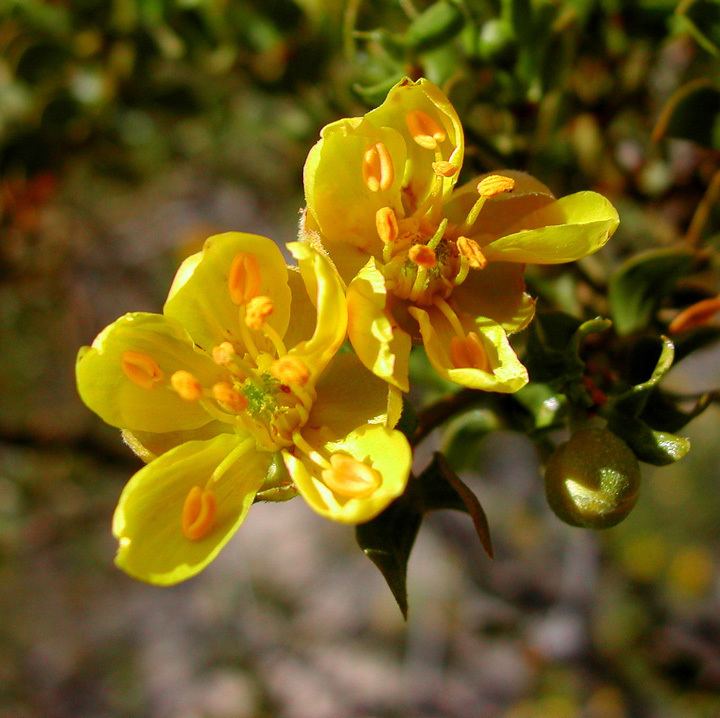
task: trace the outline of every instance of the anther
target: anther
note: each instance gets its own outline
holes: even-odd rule
[[[699,327],[707,323],[716,313],[720,312],[720,296],[703,300],[692,305],[679,313],[669,325],[668,330],[670,334],[675,334]]]
[[[261,276],[259,264],[257,258],[250,254],[240,253],[233,258],[228,278],[228,287],[232,302],[237,305],[245,304],[259,294],[261,285]]]
[[[443,142],[446,138],[445,132],[437,122],[425,112],[418,110],[407,113],[406,122],[409,131],[415,142],[424,148],[432,150],[436,148],[438,143]]]
[[[283,384],[297,384],[303,387],[307,382],[310,375],[307,366],[299,358],[290,355],[286,355],[277,360],[271,365],[270,370],[271,374]]]
[[[466,258],[470,267],[474,269],[484,269],[487,265],[487,260],[482,252],[480,247],[476,241],[464,236],[459,236],[456,243],[458,250],[461,256]]]
[[[154,359],[148,355],[137,351],[128,350],[123,353],[121,359],[121,366],[124,373],[132,382],[144,389],[151,389],[163,380],[164,374]]]
[[[236,390],[227,382],[218,382],[212,386],[212,394],[215,400],[231,411],[238,413],[244,411],[248,405],[248,401],[245,396]]]
[[[185,370],[178,370],[172,374],[170,381],[172,387],[178,394],[182,398],[187,401],[195,401],[202,396],[202,386],[193,374]]]
[[[245,323],[251,328],[257,330],[261,329],[267,317],[271,315],[274,309],[272,301],[268,296],[255,296],[248,303],[246,309]]]
[[[515,186],[515,180],[506,176],[496,175],[489,175],[479,182],[477,186],[477,190],[481,197],[490,198],[503,193],[512,191]]]
[[[409,249],[408,254],[409,259],[418,266],[428,269],[433,268],[437,263],[436,252],[431,248],[422,244],[415,244]]]
[[[226,341],[212,348],[212,358],[215,363],[221,366],[225,366],[231,363],[236,355],[233,345],[229,342]]]
[[[453,364],[456,368],[473,368],[485,371],[490,371],[490,365],[487,355],[477,334],[473,332],[469,332],[467,336],[463,338],[456,336],[452,338],[450,346],[451,359]]]
[[[217,510],[215,495],[210,490],[204,490],[198,486],[194,486],[188,494],[183,505],[181,523],[182,531],[185,537],[194,541],[202,539],[209,534],[213,527]]]
[[[447,178],[453,177],[458,171],[458,167],[450,162],[442,160],[442,161],[433,162],[432,167],[435,175]]]
[[[380,486],[382,479],[379,472],[363,462],[357,460],[348,454],[337,453],[330,456],[330,467],[321,471],[321,475],[325,484],[335,493],[348,498],[364,498],[372,494]]]
[[[388,207],[384,207],[377,210],[375,219],[377,231],[380,238],[384,244],[391,244],[397,239],[399,231],[397,218],[392,208]]]
[[[381,190],[387,190],[392,184],[394,180],[394,169],[392,159],[386,145],[379,141],[367,149],[364,154],[362,164],[362,172],[363,180],[368,188],[373,192],[377,192]]]

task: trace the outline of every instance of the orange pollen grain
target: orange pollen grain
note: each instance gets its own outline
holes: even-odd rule
[[[271,374],[283,384],[297,384],[301,386],[305,385],[309,378],[310,374],[306,365],[297,357],[287,355],[272,363],[270,370]]]
[[[363,155],[362,166],[362,172],[363,180],[370,191],[375,192],[387,190],[392,184],[394,180],[394,168],[391,156],[385,144],[381,142],[378,142],[368,148]]]
[[[185,370],[178,370],[172,374],[170,381],[172,387],[180,397],[187,401],[195,401],[202,396],[202,386],[193,374]]]
[[[465,338],[457,337],[452,338],[450,346],[451,359],[455,368],[473,368],[485,371],[490,371],[490,364],[487,355],[477,334],[471,331]]]
[[[218,382],[212,386],[212,394],[215,400],[232,411],[238,413],[244,411],[247,406],[248,402],[245,396],[236,390],[227,382]]]
[[[408,256],[411,261],[417,265],[428,269],[433,268],[437,263],[436,253],[433,249],[425,245],[417,244],[411,247],[408,252]]]
[[[706,324],[716,313],[720,311],[720,296],[703,300],[692,305],[679,313],[669,325],[668,330],[670,334],[675,334],[693,329]]]
[[[132,382],[144,389],[151,389],[157,384],[163,380],[164,374],[154,359],[148,355],[137,351],[128,350],[124,352],[121,357],[121,366],[124,373]]]
[[[213,528],[217,511],[216,499],[213,493],[209,490],[194,486],[188,494],[183,505],[181,523],[183,535],[190,540],[194,541],[199,540],[208,535]]]
[[[267,317],[271,315],[274,309],[272,301],[268,296],[256,296],[249,301],[246,308],[246,312],[245,321],[248,327],[257,330],[261,329]]]
[[[392,208],[388,207],[384,207],[376,211],[376,226],[378,234],[384,244],[391,244],[397,239],[399,231],[397,218]]]
[[[425,149],[435,149],[438,143],[443,142],[446,138],[445,132],[435,119],[423,111],[416,110],[408,113],[406,117],[406,123],[411,136],[415,142]]]
[[[233,346],[230,342],[226,341],[212,348],[212,355],[213,361],[220,366],[225,366],[232,362],[234,357],[236,356],[236,352]]]
[[[466,258],[470,267],[474,269],[484,269],[488,263],[477,242],[465,236],[459,236],[456,243],[458,250],[462,256]]]
[[[477,186],[478,193],[483,197],[490,198],[503,193],[512,191],[515,186],[515,180],[511,178],[499,175],[489,175],[479,182]]]
[[[458,167],[451,163],[447,161],[442,160],[442,161],[433,162],[432,165],[433,170],[436,175],[441,176],[447,178],[453,177],[458,171]]]
[[[228,287],[232,302],[237,305],[243,305],[259,294],[261,285],[261,274],[258,259],[252,254],[240,253],[235,256],[232,262],[228,278]]]
[[[333,492],[347,498],[364,498],[369,496],[377,490],[382,482],[381,474],[375,469],[347,454],[337,453],[330,456],[330,468],[321,471],[322,480]]]

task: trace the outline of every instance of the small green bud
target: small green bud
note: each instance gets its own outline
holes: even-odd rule
[[[640,470],[638,461],[634,454],[624,442],[609,430],[591,428],[581,430],[572,435],[569,441],[557,448],[548,461],[545,473],[545,484],[547,500],[556,515],[570,525],[596,529],[609,528],[619,523],[630,513],[637,500],[640,483]]]
[[[457,35],[464,26],[465,19],[460,9],[454,4],[445,0],[440,0],[430,6],[414,19],[405,35],[405,43],[407,47],[420,51],[427,51],[440,47]]]

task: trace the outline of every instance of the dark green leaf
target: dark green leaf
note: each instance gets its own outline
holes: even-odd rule
[[[534,429],[547,429],[557,425],[560,421],[567,407],[565,396],[553,390],[547,385],[532,382],[513,395],[515,400],[523,406],[531,415]]]
[[[611,312],[618,334],[625,335],[644,328],[649,324],[660,302],[674,287],[678,279],[688,273],[693,263],[693,254],[690,250],[673,248],[653,250],[636,255],[626,261],[610,279],[609,288],[609,299]]]
[[[441,46],[458,34],[464,25],[464,17],[458,6],[446,0],[440,0],[431,5],[413,20],[405,35],[405,43],[409,48],[420,51],[427,51]]]
[[[708,393],[698,398],[693,407],[688,411],[683,411],[678,408],[676,401],[670,396],[657,389],[650,393],[645,407],[639,417],[653,429],[663,431],[674,432],[678,431],[703,412],[712,404],[712,394]]]
[[[404,617],[407,618],[408,605],[407,598],[407,563],[422,520],[422,514],[413,501],[404,496],[395,501],[382,513],[374,519],[356,527],[356,539],[363,552],[380,570],[393,594]],[[411,477],[409,488],[416,480]]]
[[[702,326],[678,335],[674,339],[676,351],[676,363],[693,352],[711,345],[720,339],[720,327],[710,326]]]
[[[644,421],[635,417],[613,412],[608,415],[608,428],[623,439],[633,451],[639,460],[658,466],[666,465],[682,459],[688,452],[690,448],[689,439],[666,432],[652,430]]]

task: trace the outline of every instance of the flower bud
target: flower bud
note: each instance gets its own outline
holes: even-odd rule
[[[638,460],[625,442],[607,429],[590,428],[577,431],[568,441],[557,448],[548,461],[545,473],[545,484],[547,500],[555,514],[562,520],[570,525],[596,529],[609,528],[619,523],[630,513],[637,500],[640,483],[640,472]]]

